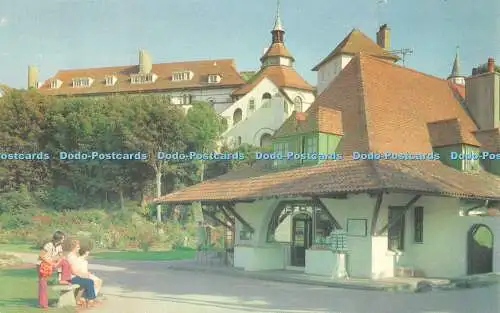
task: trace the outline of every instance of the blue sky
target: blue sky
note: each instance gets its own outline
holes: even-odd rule
[[[39,66],[41,79],[50,78],[58,69],[138,64],[138,49],[143,48],[149,51],[155,63],[213,58],[234,58],[239,70],[258,70],[260,57],[265,47],[269,46],[276,4],[275,0],[90,0],[5,0],[0,2],[0,83],[21,88],[26,87],[28,64]],[[470,74],[472,67],[485,62],[490,56],[500,60],[500,0],[389,0],[384,4],[377,4],[378,0],[281,0],[281,15],[286,32],[285,39],[287,47],[295,57],[297,71],[312,84],[316,84],[316,75],[310,69],[331,51],[353,27],[358,28],[374,39],[379,24],[388,23],[392,31],[392,49],[409,48],[414,50],[413,55],[407,57],[407,66],[434,75],[445,77],[449,74],[457,44],[459,45],[463,72]]]

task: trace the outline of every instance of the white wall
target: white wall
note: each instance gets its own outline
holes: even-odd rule
[[[169,92],[164,93],[172,97],[172,102],[176,104],[180,104],[180,97],[185,94],[188,95],[192,95],[194,101],[199,101],[210,102],[210,100],[214,101],[214,107],[218,114],[220,113],[233,103],[231,95],[235,88],[210,88],[208,89],[201,89],[181,91]]]
[[[317,93],[318,95],[322,93],[345,66],[349,63],[353,56],[345,55],[339,55],[329,61],[321,66],[318,71],[317,88]]]
[[[300,97],[302,100],[303,112],[305,112],[311,105],[314,102],[315,98],[314,94],[312,92],[304,91],[299,90],[290,88],[284,88],[284,91],[291,100],[294,101],[296,97]],[[294,109],[294,103],[292,103],[290,109],[289,107],[289,111],[293,111]]]
[[[343,228],[347,231],[347,222],[349,218],[367,219],[367,236],[361,237],[347,236],[348,260],[347,267],[351,277],[378,278],[394,276],[396,266],[409,266],[429,277],[455,277],[467,275],[467,234],[472,225],[478,223],[488,225],[494,232],[495,243],[494,252],[494,271],[500,271],[500,224],[499,217],[481,217],[459,216],[461,203],[458,199],[441,197],[421,197],[414,206],[424,206],[423,243],[414,243],[414,210],[407,211],[405,223],[405,241],[404,250],[398,256],[388,250],[387,234],[382,234],[375,237],[371,237],[371,224],[376,198],[361,193],[361,195],[351,195],[346,199],[321,199],[328,209]],[[242,251],[246,256],[236,256],[239,252],[235,251],[235,267],[238,263],[252,269],[264,268],[281,268],[288,264],[289,254],[288,245],[266,242],[267,228],[273,212],[280,200],[263,200],[248,204],[237,204],[236,209],[255,229],[256,233],[251,240],[239,240],[241,225],[237,222],[236,245],[246,247],[248,251]],[[404,206],[415,196],[408,194],[385,194],[381,206],[375,229],[378,231],[388,224],[388,206]],[[334,265],[329,266],[322,264],[325,260],[319,252],[309,254],[306,267],[309,273],[328,274]],[[253,260],[250,265],[243,260]],[[274,261],[264,260],[273,257]]]
[[[283,123],[292,112],[285,113],[284,108],[285,97],[274,97],[279,92],[278,89],[269,79],[265,78],[256,87],[220,114],[228,120],[228,130],[222,135],[230,142],[236,143],[238,137],[241,137],[243,143],[251,144],[256,146],[260,146],[260,137],[265,133],[272,135]],[[233,114],[238,109],[242,109],[242,120],[236,124],[233,123]],[[269,92],[273,97],[269,105],[265,105],[266,100],[262,100],[262,95]],[[250,99],[254,101],[255,109],[253,112],[249,110]]]

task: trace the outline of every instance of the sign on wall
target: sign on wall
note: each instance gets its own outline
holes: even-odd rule
[[[366,237],[367,235],[367,219],[347,219],[347,234],[348,236],[361,237]]]

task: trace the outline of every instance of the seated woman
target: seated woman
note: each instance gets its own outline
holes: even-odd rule
[[[71,251],[67,257],[68,262],[69,262],[72,274],[71,283],[73,284],[77,284],[84,290],[83,295],[84,300],[79,302],[78,304],[81,305],[85,304],[85,299],[90,307],[95,304],[96,300],[95,285],[93,280],[89,277],[89,273],[85,271],[84,264],[83,265],[79,256],[80,245],[79,241],[76,240],[72,242]]]
[[[99,292],[102,286],[103,282],[100,278],[94,275],[88,271],[88,258],[90,251],[90,249],[86,248],[80,248],[79,253],[81,259],[82,265],[82,271],[88,273],[89,278],[93,280],[94,282],[96,295],[99,296],[100,294]]]

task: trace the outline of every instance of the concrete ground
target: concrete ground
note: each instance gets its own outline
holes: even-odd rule
[[[103,291],[108,299],[98,307],[94,308],[88,312],[113,313],[200,313],[242,313],[246,312],[273,313],[418,313],[500,313],[500,290],[498,286],[471,289],[427,292],[418,294],[355,290],[264,281],[243,277],[229,276],[206,272],[171,270],[166,262],[124,262],[92,260],[94,271],[106,281]]]

